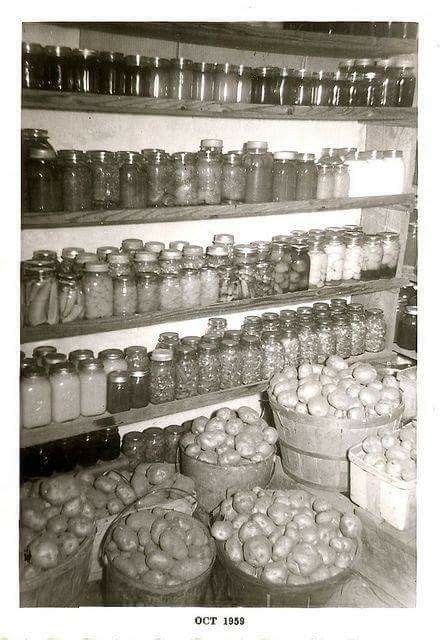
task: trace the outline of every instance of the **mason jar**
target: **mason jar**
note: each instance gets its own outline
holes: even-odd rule
[[[291,201],[295,200],[296,194],[296,177],[297,171],[296,156],[296,152],[286,151],[282,152],[277,152],[273,154],[274,161],[273,166],[273,202],[287,201]]]
[[[241,365],[241,381],[243,385],[247,385],[255,383],[262,380],[262,370],[263,356],[260,339],[256,336],[252,335],[243,335],[240,341]]]
[[[175,375],[173,357],[173,352],[167,349],[155,348],[150,355],[150,402],[153,404],[159,404],[171,401],[175,399]]]
[[[222,166],[221,157],[219,154],[208,149],[209,150],[200,150],[197,155],[197,170],[198,192],[198,204],[220,204],[222,191]]]
[[[159,263],[160,269],[162,274],[166,274],[179,275],[182,267],[182,255],[180,251],[172,249],[163,249],[159,256]]]
[[[239,65],[238,68],[237,100],[237,103],[250,103],[252,98],[252,69],[244,65]]]
[[[392,278],[396,276],[397,267],[400,251],[400,243],[399,234],[394,232],[384,232],[379,235],[381,236],[383,253],[380,271],[381,277],[388,278]]]
[[[372,234],[364,235],[363,252],[361,278],[363,280],[377,279],[381,277],[381,268],[383,257],[383,247],[380,235]]]
[[[191,346],[179,344],[175,347],[174,352],[175,387],[175,399],[181,399],[191,397],[197,395],[198,391],[198,360],[196,350]]]
[[[235,242],[234,241],[234,234],[220,233],[222,234],[214,234],[213,239],[213,246],[219,246],[224,248],[227,252],[228,257],[228,261],[231,265],[233,261],[234,246]]]
[[[253,141],[246,142],[246,151],[243,156],[243,162],[246,176],[245,199],[245,203],[254,203],[271,202],[273,193],[273,155],[268,152],[268,146],[267,142]]]
[[[172,353],[174,353],[174,349],[179,343],[179,333],[171,331],[167,331],[159,334],[159,336],[156,348],[163,348],[171,350]]]
[[[252,74],[252,91],[251,102],[257,104],[269,104],[269,79],[270,67],[262,67],[253,69]]]
[[[45,57],[42,45],[35,43],[28,43],[22,42],[22,89],[41,89],[45,88]]]
[[[318,340],[316,324],[312,316],[309,317],[304,315],[301,319],[298,329],[298,337],[300,349],[300,362],[304,362],[313,363],[317,362],[318,352]]]
[[[317,180],[316,199],[330,199],[334,197],[335,185],[335,175],[334,166],[327,164],[317,164],[317,171],[318,173]]]
[[[271,332],[278,332],[280,328],[280,317],[278,313],[274,312],[266,312],[261,315],[262,325],[262,329],[264,333],[264,331]]]
[[[75,367],[78,371],[80,363],[87,361],[94,360],[94,354],[93,350],[89,349],[78,349],[70,352],[68,359]]]
[[[164,311],[176,311],[182,308],[182,292],[180,275],[169,273],[167,274],[163,274],[159,277],[160,281],[159,290],[160,309]]]
[[[54,266],[47,262],[47,266],[39,266],[25,265],[23,273],[24,303],[24,322],[25,326],[38,326],[42,324],[56,325],[59,321],[58,294],[58,285]]]
[[[40,149],[47,150],[51,158],[56,156],[55,151],[48,140],[48,131],[43,129],[21,129],[21,205],[23,213],[31,210],[30,205],[29,181],[28,170],[29,156],[31,149]]]
[[[349,196],[350,178],[348,168],[348,164],[335,164],[333,167],[334,177],[334,181],[333,198],[345,198]]]
[[[344,240],[342,236],[338,231],[330,234],[326,237],[324,248],[327,255],[327,264],[326,283],[339,284],[342,280],[346,248]]]
[[[59,274],[58,279],[58,292],[59,322],[66,323],[82,319],[85,314],[84,294],[81,284],[81,280],[79,276],[72,273],[68,274]]]
[[[151,58],[137,54],[135,55],[127,55],[124,60],[125,64],[125,94],[131,96],[138,96],[149,97],[150,95]]]
[[[171,165],[169,156],[164,150],[154,150],[148,153],[143,152],[148,150],[142,150],[145,160],[144,168],[146,179],[146,202],[147,206],[152,206],[156,207],[165,206],[169,200],[169,194],[171,190]]]
[[[193,79],[192,94],[191,96],[193,100],[202,101],[214,101],[214,80],[215,64],[204,62],[193,64]]]
[[[309,286],[320,288],[325,285],[327,270],[327,265],[328,259],[325,251],[323,239],[312,239],[309,243],[308,253],[310,261],[309,280]]]
[[[198,389],[198,394],[205,394],[220,390],[220,378],[219,355],[217,345],[202,339],[198,346],[198,352],[197,350],[199,368]]]
[[[144,251],[149,253],[155,255],[157,260],[158,260],[161,253],[166,247],[165,248],[165,243],[158,241],[146,241],[144,247]],[[158,264],[159,266],[159,261]]]
[[[270,380],[274,374],[282,371],[285,363],[284,348],[281,339],[281,333],[275,331],[265,330],[262,334],[261,342],[262,358],[261,376],[263,380]]]
[[[219,270],[213,267],[208,266],[204,266],[200,271],[201,284],[200,301],[200,306],[203,307],[209,306],[215,304],[219,301]]]
[[[290,282],[289,287],[289,292],[307,290],[309,285],[310,262],[310,258],[308,254],[308,244],[295,243],[290,245],[291,253],[291,257],[289,278]]]
[[[70,47],[56,46],[44,46],[45,66],[45,74],[44,88],[51,90],[72,92],[73,86],[72,51]]]
[[[350,325],[351,335],[351,356],[355,356],[363,354],[365,351],[366,337],[366,319],[363,305],[355,303],[348,304],[348,317]]]
[[[98,360],[103,363],[104,369],[107,375],[112,372],[117,371],[128,371],[128,364],[125,358],[124,353],[121,349],[111,348],[102,350],[98,354]]]
[[[357,232],[349,232],[344,235],[345,247],[344,263],[343,268],[342,280],[346,281],[351,280],[360,280],[361,276],[362,263],[363,259],[363,233]]]
[[[256,336],[260,338],[262,333],[263,328],[263,324],[261,318],[262,317],[252,315],[250,316],[246,316],[243,321],[241,330],[242,336],[250,336],[248,335]]]
[[[306,106],[310,106],[312,103],[314,81],[312,72],[308,71],[305,69],[295,70],[293,74],[295,91],[293,97],[293,105]]]
[[[216,154],[220,158],[222,154],[223,144],[223,140],[217,139],[207,138],[209,139],[202,139],[200,143],[200,151],[209,151],[213,154]]]
[[[331,106],[350,106],[350,85],[349,76],[346,70],[339,68],[336,72],[332,74],[331,104]]]
[[[148,371],[136,369],[138,370],[129,371],[130,409],[146,407],[149,403],[150,384]]]
[[[374,352],[376,353],[385,350],[386,344],[387,326],[382,309],[376,308],[373,308],[366,310],[366,328],[365,351],[370,352]],[[396,343],[405,348],[403,344],[398,342]],[[411,309],[411,307],[407,307],[407,309]]]
[[[154,57],[149,59],[150,67],[149,96],[153,98],[165,98],[170,97],[170,61],[164,58]]]
[[[238,293],[239,299],[251,298],[255,297],[256,279],[257,250],[249,245],[243,244],[234,245],[234,265],[236,269],[236,273],[238,282]]]
[[[317,362],[322,364],[325,363],[328,357],[336,353],[336,337],[334,333],[332,321],[328,318],[319,318],[317,321],[317,327],[316,331],[317,335]]]
[[[267,297],[273,294],[273,288],[274,272],[273,265],[268,261],[259,260],[255,265],[255,297]]]
[[[105,263],[100,263],[86,262],[82,283],[84,293],[85,311],[85,315],[86,319],[91,319],[112,317],[113,313],[113,284],[112,279],[109,273],[109,266]]]
[[[43,426],[51,422],[51,387],[46,373],[44,369],[39,367],[30,367],[22,371],[20,382],[20,423],[22,428],[27,429]]]
[[[206,250],[206,257],[205,262],[207,266],[217,269],[221,267],[229,266],[229,260],[228,249],[222,245],[217,244],[208,246]]]
[[[120,196],[120,207],[124,209],[140,209],[146,207],[146,189],[144,169],[144,157],[139,153],[128,151],[120,151],[117,155],[119,166]]]
[[[47,213],[61,210],[61,185],[56,153],[52,148],[34,145],[29,147],[27,151],[27,159],[25,163],[25,176],[29,210],[33,212]]]
[[[318,172],[314,154],[304,153],[298,155],[297,160],[296,196],[296,200],[307,200],[316,199],[317,195],[317,188]]]
[[[280,338],[284,353],[284,362],[286,367],[292,367],[296,368],[298,366],[300,359],[300,342],[297,330],[292,326],[294,322],[290,321],[290,328],[286,326],[281,328]]]
[[[229,63],[224,63],[222,64],[217,64],[215,68],[214,77],[214,100],[223,103],[237,103],[238,79],[238,68],[236,65]]]
[[[170,59],[169,76],[169,86],[168,97],[177,100],[190,100],[191,98],[193,82],[193,61],[188,59],[180,58]]]
[[[217,271],[219,287],[219,297],[218,302],[226,303],[238,299],[238,283],[236,269],[232,266],[226,266],[224,267],[220,267]]]
[[[97,51],[86,49],[72,49],[72,56],[73,78],[73,91],[83,93],[99,93],[98,57]]]
[[[51,368],[49,377],[51,389],[52,421],[56,423],[60,423],[76,419],[80,416],[80,380],[77,372],[74,366],[69,363],[63,362],[53,365]]]
[[[196,160],[196,154],[187,152],[178,152],[171,155],[172,164],[173,182],[173,188],[172,192],[177,206],[184,206],[197,205],[198,201],[198,184]]]
[[[104,369],[103,363],[97,359],[81,361],[78,366],[78,371],[80,386],[80,411],[82,416],[89,417],[100,415],[106,412],[107,392],[107,375]]]
[[[60,150],[58,154],[62,199],[62,210],[71,212],[78,211],[91,210],[92,206],[92,181],[91,168],[84,153],[78,150]]]
[[[130,403],[130,380],[129,373],[126,371],[115,370],[110,373],[107,378],[107,411],[112,414],[115,414],[127,411],[131,408]]]
[[[333,73],[321,70],[317,72],[313,72],[312,77],[312,93],[311,104],[315,106],[330,106],[332,102],[332,96],[333,82],[332,84]]]
[[[123,317],[136,314],[137,304],[137,292],[136,281],[131,269],[130,263],[125,264],[120,264],[114,271],[112,275],[113,285],[113,315],[119,317]]]
[[[180,273],[180,280],[182,303],[183,308],[198,308],[202,305],[200,304],[201,294],[201,274],[200,269],[183,269]]]
[[[200,270],[204,265],[204,252],[202,246],[187,244],[189,245],[184,246],[182,252],[182,259],[181,264],[183,269],[191,269]]]
[[[116,155],[114,152],[97,150],[99,151],[91,151],[86,154],[90,159],[91,164],[92,182],[92,205],[94,209],[113,209],[119,207],[119,169]]]
[[[241,357],[239,345],[237,341],[226,337],[221,340],[219,350],[220,383],[220,389],[226,389],[240,386],[241,382]]]
[[[280,319],[280,330],[296,328],[297,324],[297,314],[295,310],[291,309],[281,309],[279,313]]]
[[[145,346],[132,345],[124,349],[124,353],[125,359],[127,363],[128,371],[135,371],[139,370],[149,372],[149,359],[148,350]]]
[[[257,259],[260,263],[260,261],[266,261],[270,260],[271,243],[267,240],[263,240],[259,241],[251,241],[250,246],[257,248]]]
[[[352,345],[351,344],[351,328],[349,319],[344,314],[336,314],[333,318],[333,327],[336,343],[336,355],[346,358],[350,357]]]
[[[400,107],[412,107],[415,93],[416,78],[412,67],[398,67],[397,89],[397,93],[395,106]]]
[[[223,203],[232,204],[239,203],[244,201],[245,197],[246,178],[242,155],[234,151],[231,151],[223,156],[222,177],[221,189],[222,193],[221,198]]]
[[[113,52],[103,51],[98,53],[98,59],[99,65],[98,69],[99,83],[99,92],[106,95],[124,95],[126,83],[126,69],[124,55],[118,52]]]
[[[356,91],[355,106],[367,106],[369,107],[380,106],[380,98],[382,79],[381,68],[374,65],[374,61],[366,58],[361,60],[356,60],[354,70],[356,73]]]
[[[274,293],[284,293],[289,290],[290,280],[290,269],[291,255],[290,248],[286,242],[272,241],[270,247],[270,261],[273,267],[273,271]]]

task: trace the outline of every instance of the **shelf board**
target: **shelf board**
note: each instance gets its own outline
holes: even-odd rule
[[[293,305],[338,296],[359,295],[399,289],[408,282],[402,278],[366,281],[355,281],[304,291],[275,295],[267,297],[239,300],[227,303],[221,303],[195,309],[181,309],[177,311],[162,311],[146,314],[138,314],[124,318],[117,317],[89,320],[53,325],[43,325],[23,328],[21,332],[21,340],[22,344],[82,335],[87,335],[111,331],[151,326],[166,323],[240,312],[279,306]]]
[[[95,28],[106,32],[157,39],[253,51],[324,57],[353,57],[357,58],[374,57],[386,57],[417,52],[417,39],[383,38],[337,34],[316,33],[298,30],[277,29],[264,26],[254,26],[248,22],[100,22]],[[58,23],[58,25],[93,28],[93,23],[76,22]]]
[[[103,429],[114,426],[121,426],[149,420],[168,415],[172,415],[189,410],[217,404],[263,392],[267,387],[267,381],[242,386],[189,398],[156,405],[151,404],[144,408],[134,409],[113,415],[106,413],[101,416],[88,418],[83,417],[64,423],[54,423],[44,426],[26,430],[22,429],[20,447],[24,448]]]
[[[399,355],[417,361],[417,351],[408,350],[401,347],[394,343],[392,347],[393,351]]]
[[[207,102],[125,96],[117,96],[33,90],[23,90],[22,95],[22,107],[32,109],[82,112],[131,114],[138,115],[158,115],[192,117],[286,120],[319,121],[343,121],[378,122],[400,126],[417,126],[417,108],[376,107],[328,107],[306,106],[288,106]]]
[[[325,200],[316,200],[229,205],[215,205],[113,210],[97,210],[76,212],[34,213],[25,213],[22,217],[22,229],[61,228],[71,227],[100,226],[203,220],[297,214],[309,212],[320,212],[384,207],[402,209],[411,209],[414,205],[414,195],[410,193],[399,195],[337,198]]]

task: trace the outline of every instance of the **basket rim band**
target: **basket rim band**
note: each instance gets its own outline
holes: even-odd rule
[[[282,464],[284,473],[296,482],[302,485],[308,486],[316,490],[328,491],[331,492],[348,493],[348,489],[346,485],[343,486],[341,485],[334,486],[318,484],[301,478],[295,475],[291,472]]]
[[[326,460],[345,462],[349,463],[348,457],[336,456],[331,456],[319,453],[305,451],[297,448],[290,444],[279,438],[279,442],[280,446],[283,446],[299,454],[315,458]]]

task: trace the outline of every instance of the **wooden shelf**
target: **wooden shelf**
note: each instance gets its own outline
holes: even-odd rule
[[[183,309],[167,312],[160,311],[147,314],[138,314],[124,318],[116,317],[81,321],[55,325],[43,325],[23,328],[21,332],[21,344],[32,342],[84,335],[158,325],[164,323],[200,318],[279,306],[291,305],[339,296],[370,294],[382,291],[396,290],[408,283],[402,278],[360,281],[347,282],[333,286],[328,286],[318,289],[276,295],[263,298],[256,298],[240,300],[227,303],[221,303],[196,309]]]
[[[22,217],[22,229],[28,229],[55,228],[117,225],[219,219],[297,214],[308,212],[322,212],[383,207],[402,209],[412,208],[414,204],[414,197],[412,193],[399,195],[344,198],[337,198],[325,200],[315,200],[253,204],[192,206],[137,209],[107,210],[97,210],[76,212],[32,213],[25,213]]]
[[[392,347],[393,351],[397,353],[397,354],[410,359],[417,361],[417,351],[408,350],[401,347],[394,343]]]
[[[204,407],[233,400],[263,392],[267,387],[267,382],[263,381],[249,385],[242,386],[220,391],[157,405],[151,404],[144,408],[136,409],[112,415],[107,413],[95,418],[87,418],[81,417],[66,423],[54,423],[41,427],[21,431],[21,438],[20,447],[24,448],[52,441],[71,437],[95,431],[114,426],[122,426],[169,415],[173,415],[185,411]]]
[[[51,91],[24,90],[22,94],[22,107],[30,109],[123,114],[192,117],[227,118],[316,121],[348,121],[373,122],[401,126],[417,126],[417,108],[377,107],[330,107],[259,105],[255,104],[230,104],[184,100],[160,99],[139,97],[73,93],[59,93]]]
[[[245,50],[310,56],[347,58],[386,57],[417,52],[417,40],[333,34],[315,33],[306,31],[277,29],[253,25],[248,22],[100,22],[94,27],[100,31],[149,38]],[[93,23],[75,22],[59,22],[54,24],[72,27],[93,28]]]

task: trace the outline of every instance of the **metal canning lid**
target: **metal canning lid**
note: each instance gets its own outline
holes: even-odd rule
[[[62,249],[61,256],[63,258],[75,258],[81,254],[86,252],[84,249],[80,247],[65,247]]]
[[[207,247],[206,251],[207,255],[212,256],[221,256],[223,257],[228,256],[228,252],[226,247],[218,244],[214,245],[211,245]]]
[[[81,57],[85,59],[97,57],[98,53],[96,50],[86,49],[78,49],[76,48],[72,50],[72,54],[78,57]]]
[[[182,151],[184,152],[176,152],[172,154],[171,155],[171,159],[176,162],[185,163],[187,162],[191,163],[195,162],[197,155],[196,153]]]
[[[314,302],[312,308],[318,310],[323,310],[328,311],[330,307],[331,306],[327,303],[319,302],[315,303]]]
[[[297,155],[298,154],[294,151],[282,151],[278,152],[275,152],[273,155],[274,160],[292,160],[296,159]]]
[[[33,147],[29,149],[29,158],[34,159],[51,160],[56,159],[57,155],[54,149],[45,148],[47,149],[41,148],[37,148]]]
[[[156,254],[160,254],[165,248],[165,244],[163,242],[153,241],[149,241],[144,243],[144,249],[148,251]]]
[[[227,62],[225,63],[217,63],[216,70],[216,72],[231,73],[237,73],[238,71],[238,65]]]
[[[253,241],[249,244],[252,246],[257,248],[258,249],[269,249],[270,245],[270,241],[264,240],[260,240],[262,241]]]
[[[362,311],[364,307],[363,306],[361,303],[349,303],[347,306],[348,310],[352,312],[357,312]]]
[[[185,67],[192,66],[193,64],[193,60],[180,57],[178,58],[173,58],[169,60],[170,64],[179,68],[182,69]]]
[[[98,263],[94,262],[86,262],[85,266],[84,268],[86,272],[104,273],[108,273],[109,268],[107,263],[99,262]]]
[[[364,234],[365,242],[370,243],[376,243],[381,241],[381,236],[378,234]]]
[[[159,261],[170,260],[177,260],[181,259],[181,251],[176,249],[172,249],[170,248],[168,249],[163,249],[160,254],[159,257]]]
[[[33,349],[32,356],[37,359],[38,358],[46,355],[50,353],[57,353],[57,350],[55,346],[49,345],[43,345],[36,347]]]
[[[165,362],[172,361],[173,359],[173,353],[171,350],[162,348],[158,348],[153,350],[150,356],[150,360],[157,362]]]
[[[202,149],[207,148],[213,148],[221,150],[223,147],[223,140],[221,139],[202,139],[200,143],[200,146]]]
[[[258,252],[258,249],[248,244],[238,244],[234,246],[234,253],[239,253],[239,254],[256,256]]]
[[[150,148],[146,148],[141,150],[141,154],[145,156],[153,155],[158,154],[165,154],[165,150],[163,149]]]
[[[313,310],[311,307],[305,306],[299,306],[296,311],[298,315],[305,316],[303,315],[310,316],[313,314]]]
[[[380,235],[382,239],[389,240],[398,240],[400,237],[398,233],[396,232],[392,232],[386,231],[388,232],[382,232]]]
[[[83,252],[78,255],[77,254],[76,260],[77,264],[81,264],[85,265],[86,263],[99,261],[98,260],[98,256],[94,253],[87,252]]]
[[[279,314],[274,312],[266,312],[262,314],[261,318],[267,320],[278,320],[279,318]]]
[[[47,378],[46,370],[42,367],[30,364],[26,364],[21,371],[21,376],[28,379],[35,378]],[[29,360],[31,359],[26,359]]]
[[[104,370],[104,364],[99,359],[95,359],[81,358],[78,363],[78,371],[83,371]]]
[[[81,150],[67,149],[61,149],[63,150],[58,150],[57,154],[59,159],[63,161],[67,161],[69,160],[73,162],[86,162],[86,157],[85,153]]]
[[[257,150],[266,150],[267,152],[268,147],[268,143],[264,141],[247,141],[245,144],[247,150],[252,150],[250,149]]]
[[[136,262],[142,262],[157,263],[157,255],[158,254],[147,251],[141,250],[143,251],[136,251],[134,258],[135,263]]]
[[[164,332],[160,333],[159,338],[160,340],[164,340],[170,342],[174,342],[172,343],[177,344],[179,340],[179,334],[176,332],[168,331],[170,332]]]
[[[299,153],[297,157],[297,159],[301,161],[302,162],[315,162],[315,154],[309,153]]]
[[[77,374],[76,368],[72,363],[64,361],[60,362],[52,363],[46,360],[45,363],[49,370],[49,375],[60,373],[58,374]]]
[[[133,164],[142,162],[144,160],[143,156],[139,152],[129,151],[117,151],[117,158],[119,162]]]
[[[40,259],[47,259],[52,261],[57,259],[57,252],[53,250],[43,249],[38,249],[40,250],[35,250],[33,253],[33,259],[39,260]]]
[[[116,157],[115,153],[111,151],[103,150],[91,150],[86,152],[86,155],[90,157],[92,161],[98,161],[102,162],[111,161],[115,161]]]
[[[216,68],[216,64],[212,63],[204,62],[197,63],[199,62],[193,64],[193,70],[196,71],[204,73],[205,72],[212,72]]]
[[[100,51],[98,54],[100,61],[113,62],[121,62],[123,61],[125,57],[123,53],[119,52]]]
[[[187,245],[183,247],[183,255],[186,256],[203,256],[203,248],[202,246],[194,245]]]
[[[213,239],[215,243],[220,243],[232,245],[234,244],[234,235],[230,234],[215,234]]]
[[[237,340],[233,338],[229,337],[226,337],[222,339],[220,343],[221,346],[232,347],[236,347],[237,345]]]
[[[138,54],[133,55],[129,55],[125,56],[124,60],[126,65],[132,67],[148,67],[151,63],[151,58]]]
[[[124,349],[124,355],[130,357],[137,354],[147,355],[148,351],[147,347],[138,345],[131,345],[133,346],[129,346]]]
[[[129,378],[143,378],[149,375],[149,371],[143,370],[135,370],[130,372],[129,373]]]
[[[47,55],[55,57],[67,57],[71,55],[72,51],[73,50],[69,47],[63,46],[53,46],[49,45],[51,46],[46,46],[44,47],[44,51]]]
[[[127,254],[113,253],[109,253],[107,256],[107,260],[108,264],[114,265],[114,264],[118,265],[123,264],[129,264],[130,262],[130,258]]]
[[[109,246],[105,245],[107,246],[98,247],[96,251],[97,255],[100,256],[107,258],[107,256],[112,255],[119,254],[119,248],[115,246]]]
[[[250,323],[261,324],[261,320],[260,316],[254,315],[249,315],[244,318],[244,323]]]
[[[196,353],[195,347],[189,344],[185,343],[178,343],[180,344],[176,345],[174,353],[177,354],[183,355],[194,354]]]
[[[201,341],[201,337],[197,336],[184,336],[180,341],[180,343],[184,345],[188,345],[194,348],[196,348],[200,341]]]
[[[69,361],[73,362],[76,361],[92,358],[90,359],[94,359],[94,352],[90,349],[76,349],[78,350],[74,350],[69,353]]]
[[[295,241],[291,240],[289,244],[290,244],[291,247],[299,251],[307,250],[308,248],[308,244],[305,242]]]
[[[277,242],[283,243],[287,243],[291,241],[291,237],[292,236],[280,234],[282,235],[276,235],[272,237],[272,243]]]
[[[386,158],[403,158],[403,151],[399,150],[387,150],[382,153],[384,154],[383,157]]]
[[[124,371],[113,371],[108,374],[108,380],[109,382],[118,383],[124,383],[128,382],[129,378],[129,376],[128,372]]]
[[[169,241],[169,249],[167,250],[174,250],[180,252],[178,253],[182,253],[183,249],[187,246],[189,246],[189,242],[187,241],[179,240]]]
[[[229,151],[225,154],[223,156],[223,161],[227,164],[234,164],[240,162],[242,162],[242,152],[237,150],[232,150],[234,151]]]
[[[128,238],[123,240],[121,244],[122,248],[133,249],[143,248],[144,244],[142,239],[137,238]]]
[[[103,359],[113,359],[124,358],[124,355],[122,350],[115,348],[109,348],[111,349],[106,349],[99,352],[98,355],[98,359],[102,360]]]

